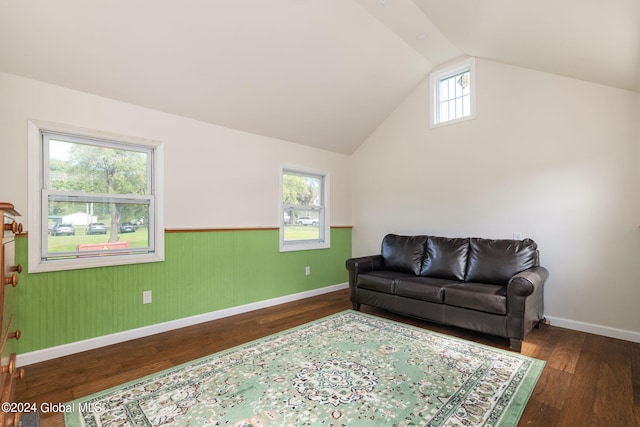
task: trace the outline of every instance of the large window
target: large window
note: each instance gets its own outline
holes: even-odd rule
[[[163,234],[161,217],[160,170],[161,144],[127,141],[102,135],[98,137],[71,130],[61,130],[57,125],[49,128],[30,123],[30,206],[29,229],[29,272],[46,271],[156,261],[163,260]]]
[[[475,58],[470,58],[435,72],[430,75],[431,89],[431,103],[432,107],[431,122],[431,127],[435,127],[456,122],[475,118]]]
[[[282,251],[326,248],[330,247],[329,236],[328,205],[328,175],[324,173],[309,172],[283,167],[281,175],[281,190],[280,247]]]

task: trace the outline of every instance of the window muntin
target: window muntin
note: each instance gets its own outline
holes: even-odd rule
[[[431,85],[432,103],[431,127],[435,127],[460,121],[475,118],[475,61],[473,57],[456,64],[435,72],[430,76]]]
[[[34,209],[30,211],[29,253],[29,272],[37,272],[159,261],[164,258],[164,244],[162,224],[162,212],[158,204],[161,199],[162,145],[153,141],[135,142],[130,140],[108,139],[65,130],[45,130],[30,121],[30,199]]]
[[[329,247],[329,239],[327,213],[327,187],[328,175],[319,173],[284,168],[281,175],[281,189],[280,246],[282,251],[293,250],[312,249]]]

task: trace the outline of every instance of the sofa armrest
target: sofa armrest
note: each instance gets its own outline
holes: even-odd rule
[[[352,273],[354,276],[361,273],[383,269],[384,265],[384,260],[382,255],[374,255],[372,256],[368,256],[356,258],[351,258],[346,261],[346,267],[350,274],[351,277]]]
[[[353,303],[356,308],[356,287],[358,274],[384,269],[384,260],[381,254],[363,257],[346,259],[346,267],[349,273],[349,282],[350,298]]]
[[[535,292],[540,291],[549,275],[549,273],[547,269],[538,265],[537,267],[533,267],[517,274],[511,278],[508,284],[508,299],[515,297],[526,297],[533,294]]]
[[[548,269],[538,266],[531,268],[519,273],[512,277],[507,286],[507,326],[512,349],[519,352],[525,336],[532,328],[538,325],[543,318],[544,314],[544,285],[549,275]]]

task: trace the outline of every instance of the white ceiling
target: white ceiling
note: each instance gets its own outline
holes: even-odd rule
[[[415,4],[434,22],[447,39],[466,54],[524,67],[625,89],[640,93],[640,0],[446,0],[415,0]]]
[[[74,89],[236,129],[344,153],[352,153],[435,66],[462,55],[476,56],[640,92],[640,0],[521,0],[55,0],[0,0],[0,70]]]

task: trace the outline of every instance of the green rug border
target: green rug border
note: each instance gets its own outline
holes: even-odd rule
[[[73,400],[65,403],[65,407],[71,407],[72,410],[64,412],[64,425],[71,427],[82,427],[81,419],[78,413],[78,402],[94,398],[162,374],[167,374],[181,369],[191,364],[206,360],[214,356],[219,356],[250,346],[268,337],[293,331],[340,316],[347,314],[355,314],[386,322],[399,324],[411,329],[459,342],[469,343],[487,350],[499,353],[506,353],[514,357],[528,360],[532,362],[525,378],[518,387],[510,403],[511,411],[507,411],[499,421],[496,427],[503,426],[516,426],[520,419],[546,364],[544,360],[537,359],[517,353],[478,343],[416,326],[349,309],[328,316],[258,338],[236,346],[217,352],[147,375],[138,378]]]

